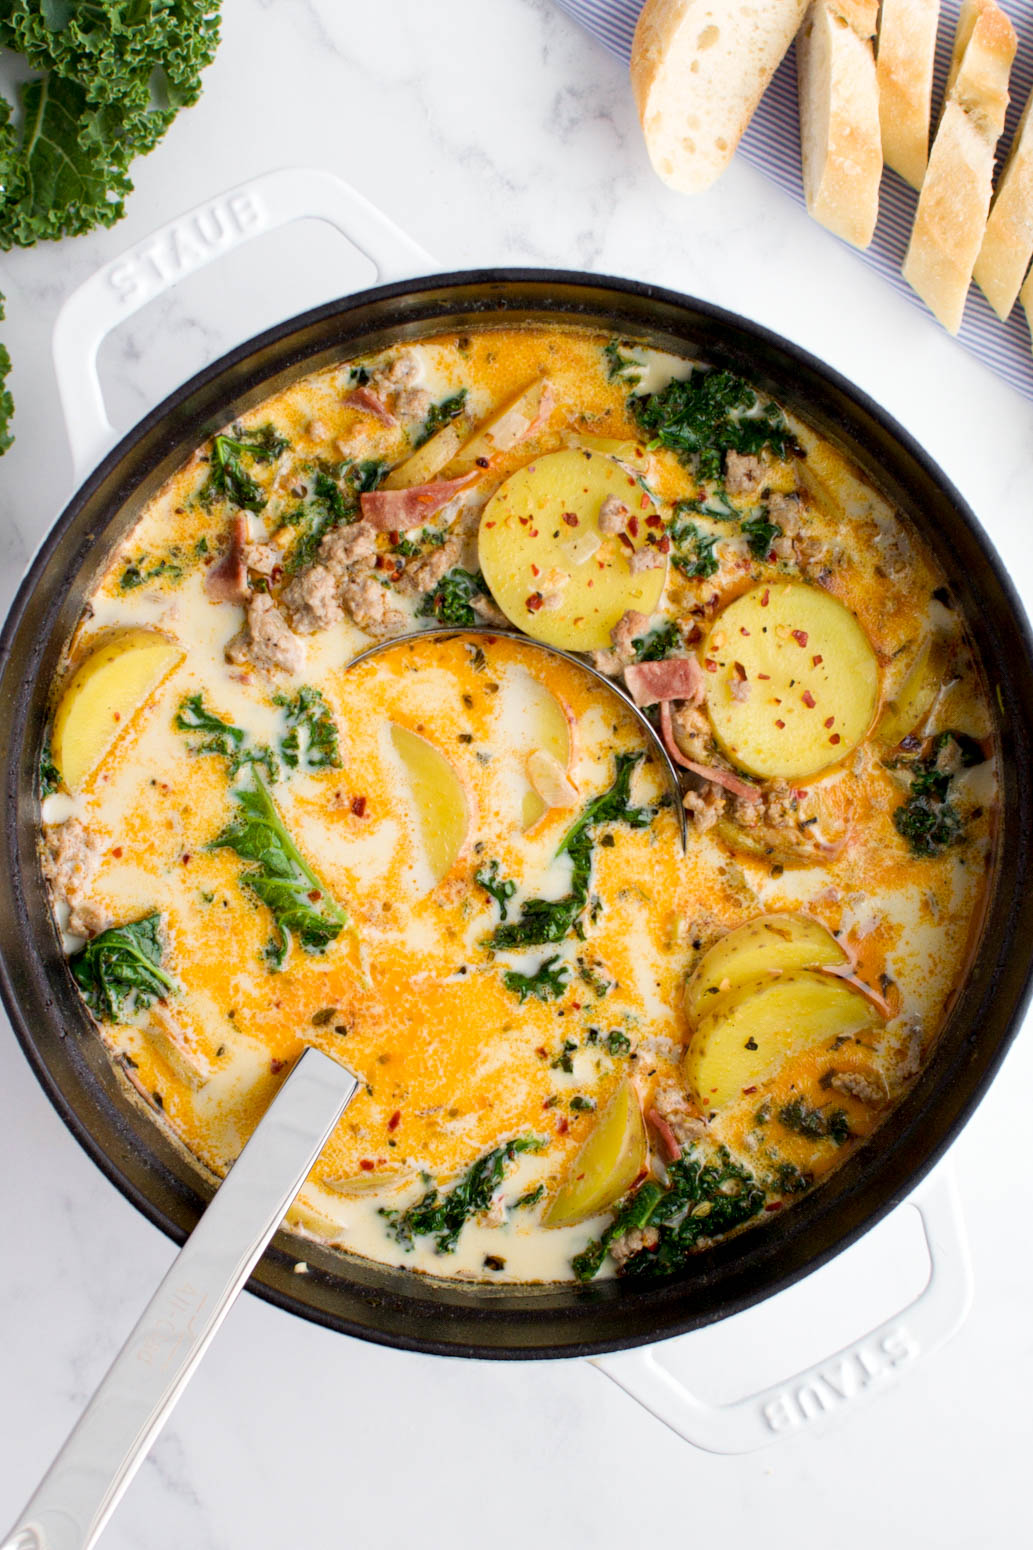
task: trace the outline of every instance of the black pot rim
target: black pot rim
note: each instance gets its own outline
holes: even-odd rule
[[[436,274],[367,289],[332,301],[274,325],[210,363],[170,394],[124,435],[73,494],[33,557],[0,632],[0,675],[5,670],[26,611],[36,593],[42,573],[69,526],[145,435],[168,421],[183,400],[270,346],[283,343],[309,326],[342,317],[362,306],[413,298],[431,292],[543,286],[598,293],[600,307],[616,295],[656,304],[747,340],[824,387],[880,430],[945,498],[979,550],[1001,596],[1024,660],[1020,665],[1033,678],[1033,633],[1011,578],[968,504],[919,443],[866,393],[805,349],[759,324],[716,305],[660,287],[620,277],[538,268],[490,268]],[[273,1305],[331,1329],[399,1349],[481,1359],[565,1358],[595,1355],[672,1338],[741,1312],[795,1283],[841,1253],[903,1201],[940,1160],[983,1098],[1017,1033],[1033,987],[1033,939],[1022,982],[1013,995],[1009,1025],[992,1049],[981,1054],[979,1072],[950,1121],[931,1145],[919,1145],[920,1156],[896,1185],[883,1189],[880,1200],[821,1249],[766,1275],[760,1285],[739,1284],[715,1309],[665,1311],[656,1328],[640,1326],[621,1333],[507,1346],[475,1338],[444,1338],[430,1331],[377,1327],[314,1305],[253,1274],[247,1288]],[[21,1008],[16,978],[6,945],[0,946],[0,994],[27,1059],[57,1113],[95,1164],[139,1212],[178,1244],[188,1231],[148,1196],[93,1134],[46,1063]],[[651,1286],[648,1291],[622,1283],[619,1297],[629,1307],[645,1295],[660,1304],[665,1287]],[[290,1267],[298,1255],[273,1246],[268,1257]],[[7,770],[8,829],[10,825],[15,776]],[[807,1199],[819,1202],[811,1217],[820,1221],[823,1186]],[[425,1278],[412,1276],[414,1297]],[[762,1226],[748,1230],[754,1236],[766,1230]],[[591,1302],[584,1319],[591,1323]]]

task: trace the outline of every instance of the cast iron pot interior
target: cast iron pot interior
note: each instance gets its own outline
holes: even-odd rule
[[[166,400],[118,445],[66,507],[30,568],[0,637],[0,743],[4,757],[3,874],[11,880],[0,901],[0,989],[22,1047],[53,1104],[94,1161],[140,1210],[178,1242],[190,1231],[211,1192],[211,1180],[167,1136],[117,1078],[66,970],[46,898],[36,852],[38,762],[48,703],[62,648],[114,546],[165,479],[212,432],[302,375],[342,358],[438,332],[461,333],[499,323],[555,322],[597,328],[738,370],[840,445],[911,519],[938,555],[981,654],[999,712],[1003,834],[982,940],[931,1063],[870,1144],[791,1210],[697,1256],[688,1272],[669,1281],[519,1288],[440,1282],[348,1257],[287,1233],[279,1234],[248,1285],[274,1304],[342,1331],[396,1346],[444,1354],[504,1358],[589,1354],[675,1335],[732,1314],[788,1285],[848,1245],[908,1194],[953,1139],[985,1090],[1017,1029],[1029,987],[1033,941],[1030,835],[1033,703],[1033,644],[1019,601],[990,543],[960,496],[905,432],[859,392],[815,359],[755,325],[703,303],[634,282],[551,271],[501,270],[435,277],[371,290],[321,307],[275,327],[211,365]],[[292,1269],[300,1258],[311,1267],[304,1277]]]

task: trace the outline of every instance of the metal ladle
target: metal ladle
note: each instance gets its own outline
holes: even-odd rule
[[[428,640],[462,638],[470,636],[514,640],[531,651],[568,662],[599,682],[637,721],[653,751],[659,759],[669,786],[678,823],[683,851],[687,848],[687,821],[682,799],[682,790],[676,767],[654,726],[634,700],[613,681],[578,655],[538,642],[519,630],[474,625],[470,626],[451,626],[410,631],[378,642],[362,650],[345,665],[348,669],[390,650]]]

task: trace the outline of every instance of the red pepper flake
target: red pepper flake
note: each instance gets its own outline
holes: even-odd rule
[[[123,854],[123,849],[121,846],[117,846],[111,851],[111,855],[116,859],[120,859]]]
[[[777,729],[784,729],[786,724],[785,724],[784,720],[779,719],[774,722]]]
[[[790,632],[792,637],[798,644],[802,648],[807,646],[809,637],[806,631],[799,629],[795,629]]]
[[[838,745],[841,741],[841,734],[835,733],[830,736],[829,741],[831,745]]]
[[[748,628],[744,627],[740,627],[740,632],[741,636],[745,637],[749,637],[751,633]]]
[[[350,806],[352,814],[358,817],[362,817],[366,814],[367,800],[366,795],[357,795],[352,797]]]
[[[271,1074],[278,1074],[285,1066],[287,1062],[272,1056],[270,1060],[270,1070]]]
[[[566,1117],[562,1117],[557,1124],[557,1134],[562,1135],[566,1135],[569,1130],[569,1123]]]
[[[387,1127],[389,1131],[393,1131],[399,1126],[401,1115],[399,1110],[394,1111],[389,1120]]]
[[[530,568],[533,575],[536,579],[540,574],[540,569],[536,564],[532,563]]]
[[[312,890],[308,892],[307,896],[310,901],[314,903],[319,901],[322,897],[321,891],[317,890]]]
[[[739,681],[746,681],[748,675],[743,664],[737,661],[733,662],[733,669]]]
[[[621,532],[618,536],[620,540],[630,551],[634,552],[634,545],[630,536],[625,532]]]
[[[475,460],[476,465],[482,469],[490,467],[490,462],[488,458],[483,456],[479,456]]]
[[[628,476],[627,482],[631,488],[636,488],[636,481],[632,476]]]
[[[825,720],[824,725],[826,729],[830,729],[834,724],[835,716],[830,716]]]
[[[191,853],[187,852],[182,855],[181,861],[184,866],[189,864],[191,860]]]
[[[639,532],[639,524],[637,516],[631,515],[628,520],[626,525],[628,531],[633,537],[637,537]]]
[[[805,690],[801,696],[802,702],[809,708],[815,708],[816,702],[814,697],[810,690]]]
[[[657,547],[660,552],[666,555],[670,552],[671,546],[670,536],[665,534],[658,542]]]
[[[118,723],[121,719],[120,712],[116,711],[113,714],[113,719]]]
[[[760,600],[760,606],[765,607],[769,605],[770,596],[769,589],[766,588]]]
[[[702,638],[702,631],[699,625],[694,623],[691,627],[686,637],[686,643],[691,645],[699,643]]]
[[[536,539],[539,535],[539,530],[532,528],[529,536]]]
[[[815,666],[821,665],[823,661],[823,658],[821,654],[817,654],[812,657],[812,665]]]
[[[543,595],[539,592],[534,592],[529,595],[525,601],[525,607],[530,612],[535,613],[541,609],[543,605]]]
[[[758,1086],[756,1084],[744,1088],[742,1091],[743,1095],[749,1095],[754,1093],[758,1090]]]
[[[371,1172],[374,1171],[375,1165],[374,1161],[370,1159],[361,1159],[359,1164],[360,1169],[367,1172]]]
[[[494,521],[485,523],[485,527],[488,529],[493,529],[496,524]]]
[[[640,498],[640,508],[644,510],[648,509],[650,505],[650,499],[645,493]]]
[[[534,1052],[542,1059],[548,1059],[548,1050],[543,1046],[537,1046]]]
[[[577,527],[579,524],[579,519],[575,512],[565,512],[562,516],[562,521],[570,527]]]
[[[662,519],[659,514],[655,512],[645,518],[645,522],[648,527],[654,528],[662,525]]]
[[[525,516],[518,517],[518,521],[520,524],[525,526],[528,525],[531,519]]]
[[[779,1211],[783,1208],[783,1202],[779,1200],[767,1202],[764,1208],[766,1212],[771,1213]]]
[[[705,669],[709,672],[713,673],[717,671],[718,665],[714,659],[706,658],[704,662]]]
[[[758,673],[758,679],[765,681],[770,681],[770,675],[762,673]]]

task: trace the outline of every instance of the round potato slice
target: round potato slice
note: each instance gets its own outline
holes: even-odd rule
[[[184,659],[182,648],[157,631],[143,628],[126,628],[107,633],[76,670],[64,691],[55,716],[51,740],[52,757],[69,791],[74,793],[99,764],[164,678]]]
[[[630,564],[634,553],[644,548],[648,534],[660,532],[657,510],[632,473],[613,458],[586,448],[561,451],[535,459],[508,478],[485,507],[479,529],[479,562],[491,593],[509,620],[530,636],[552,646],[579,651],[609,647],[613,628],[627,610],[654,613],[662,594],[667,563],[657,550],[658,566],[634,572]],[[627,509],[623,532],[604,534],[599,529],[599,509],[611,495]]]
[[[631,1188],[645,1167],[647,1151],[646,1133],[637,1093],[628,1079],[621,1082],[599,1115],[592,1130],[575,1156],[565,1178],[543,1217],[543,1224],[548,1227],[568,1226],[587,1219],[607,1209]]]
[[[695,1026],[705,1017],[720,1014],[743,984],[756,980],[765,973],[780,973],[800,969],[838,968],[850,962],[848,954],[826,927],[812,918],[802,914],[774,913],[756,917],[722,936],[703,956],[686,986],[685,1005],[690,1022]]]
[[[879,673],[875,654],[863,630],[850,611],[829,594],[805,583],[760,584],[731,603],[716,619],[705,642],[702,661],[707,673],[707,709],[717,743],[735,766],[760,778],[807,778],[844,758],[866,736],[874,718],[879,692]]]
[[[427,739],[396,723],[392,723],[390,728],[392,743],[406,771],[432,877],[435,886],[448,874],[461,850],[469,827],[469,807],[463,783],[449,760]]]
[[[808,970],[797,971],[741,985],[717,1012],[700,1020],[682,1063],[685,1079],[704,1112],[722,1108],[770,1076],[785,1058],[829,1039],[859,1034],[880,1025],[879,1014],[863,995],[839,979]]]

